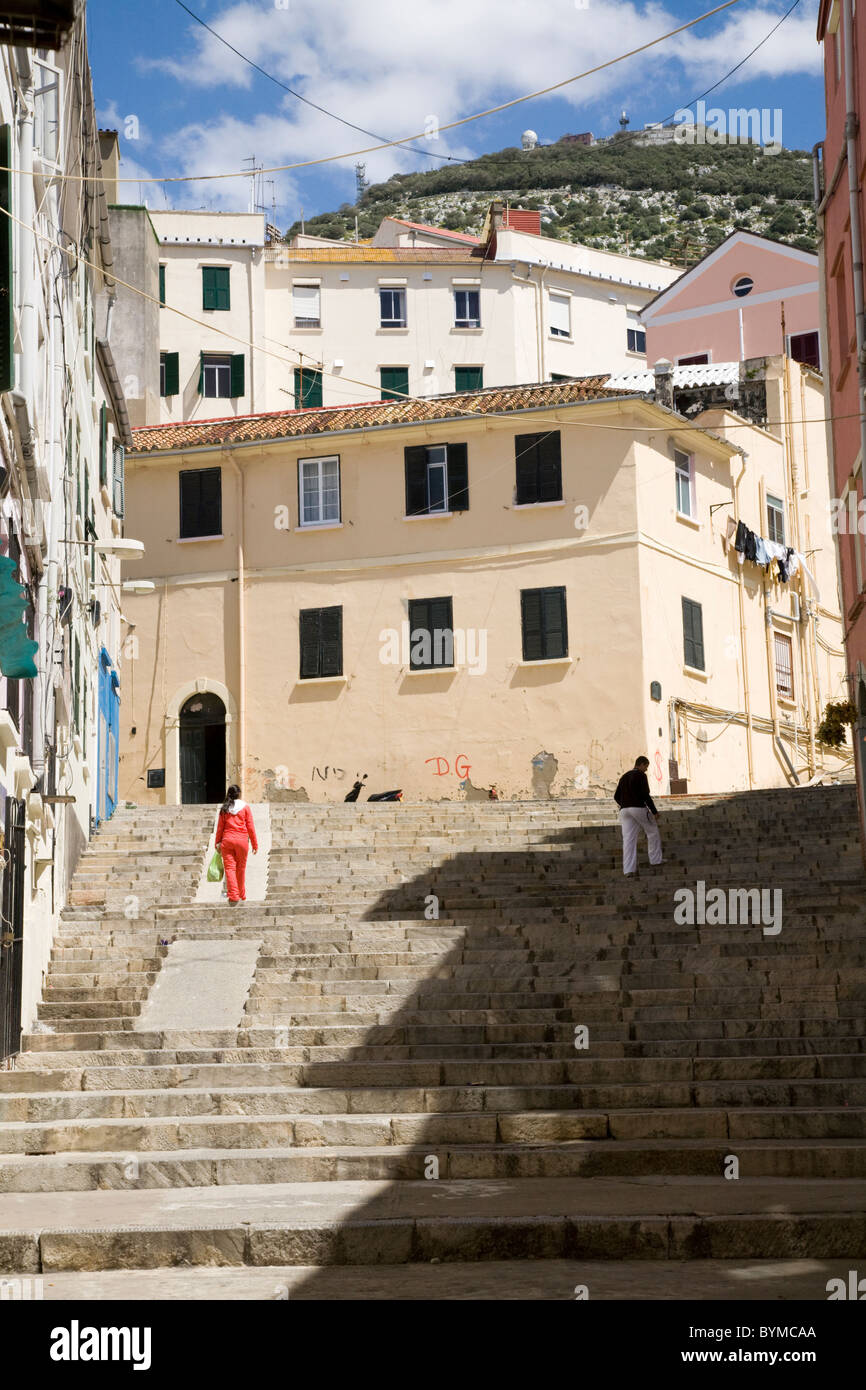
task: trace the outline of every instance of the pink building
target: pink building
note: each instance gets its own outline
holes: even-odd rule
[[[663,358],[679,365],[735,361],[785,352],[796,360],[820,369],[819,257],[748,232],[737,231],[648,304],[641,315],[646,328],[647,361],[652,364]]]

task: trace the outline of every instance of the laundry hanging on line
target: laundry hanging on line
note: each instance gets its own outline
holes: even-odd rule
[[[731,539],[741,565],[747,560],[760,565],[769,573],[771,565],[776,567],[772,577],[777,577],[781,583],[790,582],[801,567],[816,598],[820,600],[818,585],[802,553],[780,543],[761,536],[754,532],[742,521],[737,522],[729,515],[723,540],[723,547],[726,553]]]

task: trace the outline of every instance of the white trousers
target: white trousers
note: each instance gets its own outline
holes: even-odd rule
[[[647,808],[639,807],[621,808],[619,815],[623,840],[623,873],[627,875],[635,872],[637,868],[637,850],[639,833],[642,829],[646,836],[650,863],[654,865],[660,864],[663,858],[660,832],[655,818]]]

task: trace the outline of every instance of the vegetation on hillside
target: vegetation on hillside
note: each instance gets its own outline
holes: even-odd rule
[[[393,215],[478,234],[491,198],[498,197],[541,212],[545,236],[689,265],[738,227],[753,231],[806,250],[815,250],[815,226],[810,155],[793,150],[767,156],[756,145],[642,146],[627,134],[595,147],[559,143],[530,150],[511,148],[422,173],[400,174],[367,189],[357,205],[343,204],[338,210],[305,220],[306,232],[325,237],[354,240],[356,221],[360,239],[371,238],[384,216]],[[298,221],[286,233],[287,240],[301,229]]]

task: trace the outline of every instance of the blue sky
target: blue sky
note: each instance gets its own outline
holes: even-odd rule
[[[653,49],[551,95],[437,135],[437,127],[573,75],[637,46],[712,8],[715,0],[631,0],[346,0],[185,0],[191,9],[267,72],[330,111],[387,139],[427,131],[414,150],[387,150],[365,155],[368,179],[441,166],[444,154],[464,158],[520,143],[521,132],[532,127],[545,143],[570,130],[610,134],[625,107],[633,128],[685,108],[750,52],[788,9],[792,0],[740,0],[726,11]],[[149,176],[239,172],[249,155],[268,167],[352,152],[375,141],[300,102],[256,72],[208,34],[173,0],[89,0],[88,33],[99,123],[120,130],[123,172],[135,181],[121,186],[121,201],[176,207],[247,208],[250,180],[237,178],[163,186],[141,182]],[[817,0],[803,0],[755,56],[707,100],[718,107],[780,108],[784,146],[809,149],[823,136],[824,116],[820,50],[815,41]],[[264,200],[276,197],[278,226],[354,201],[354,155],[336,162],[265,176]]]

